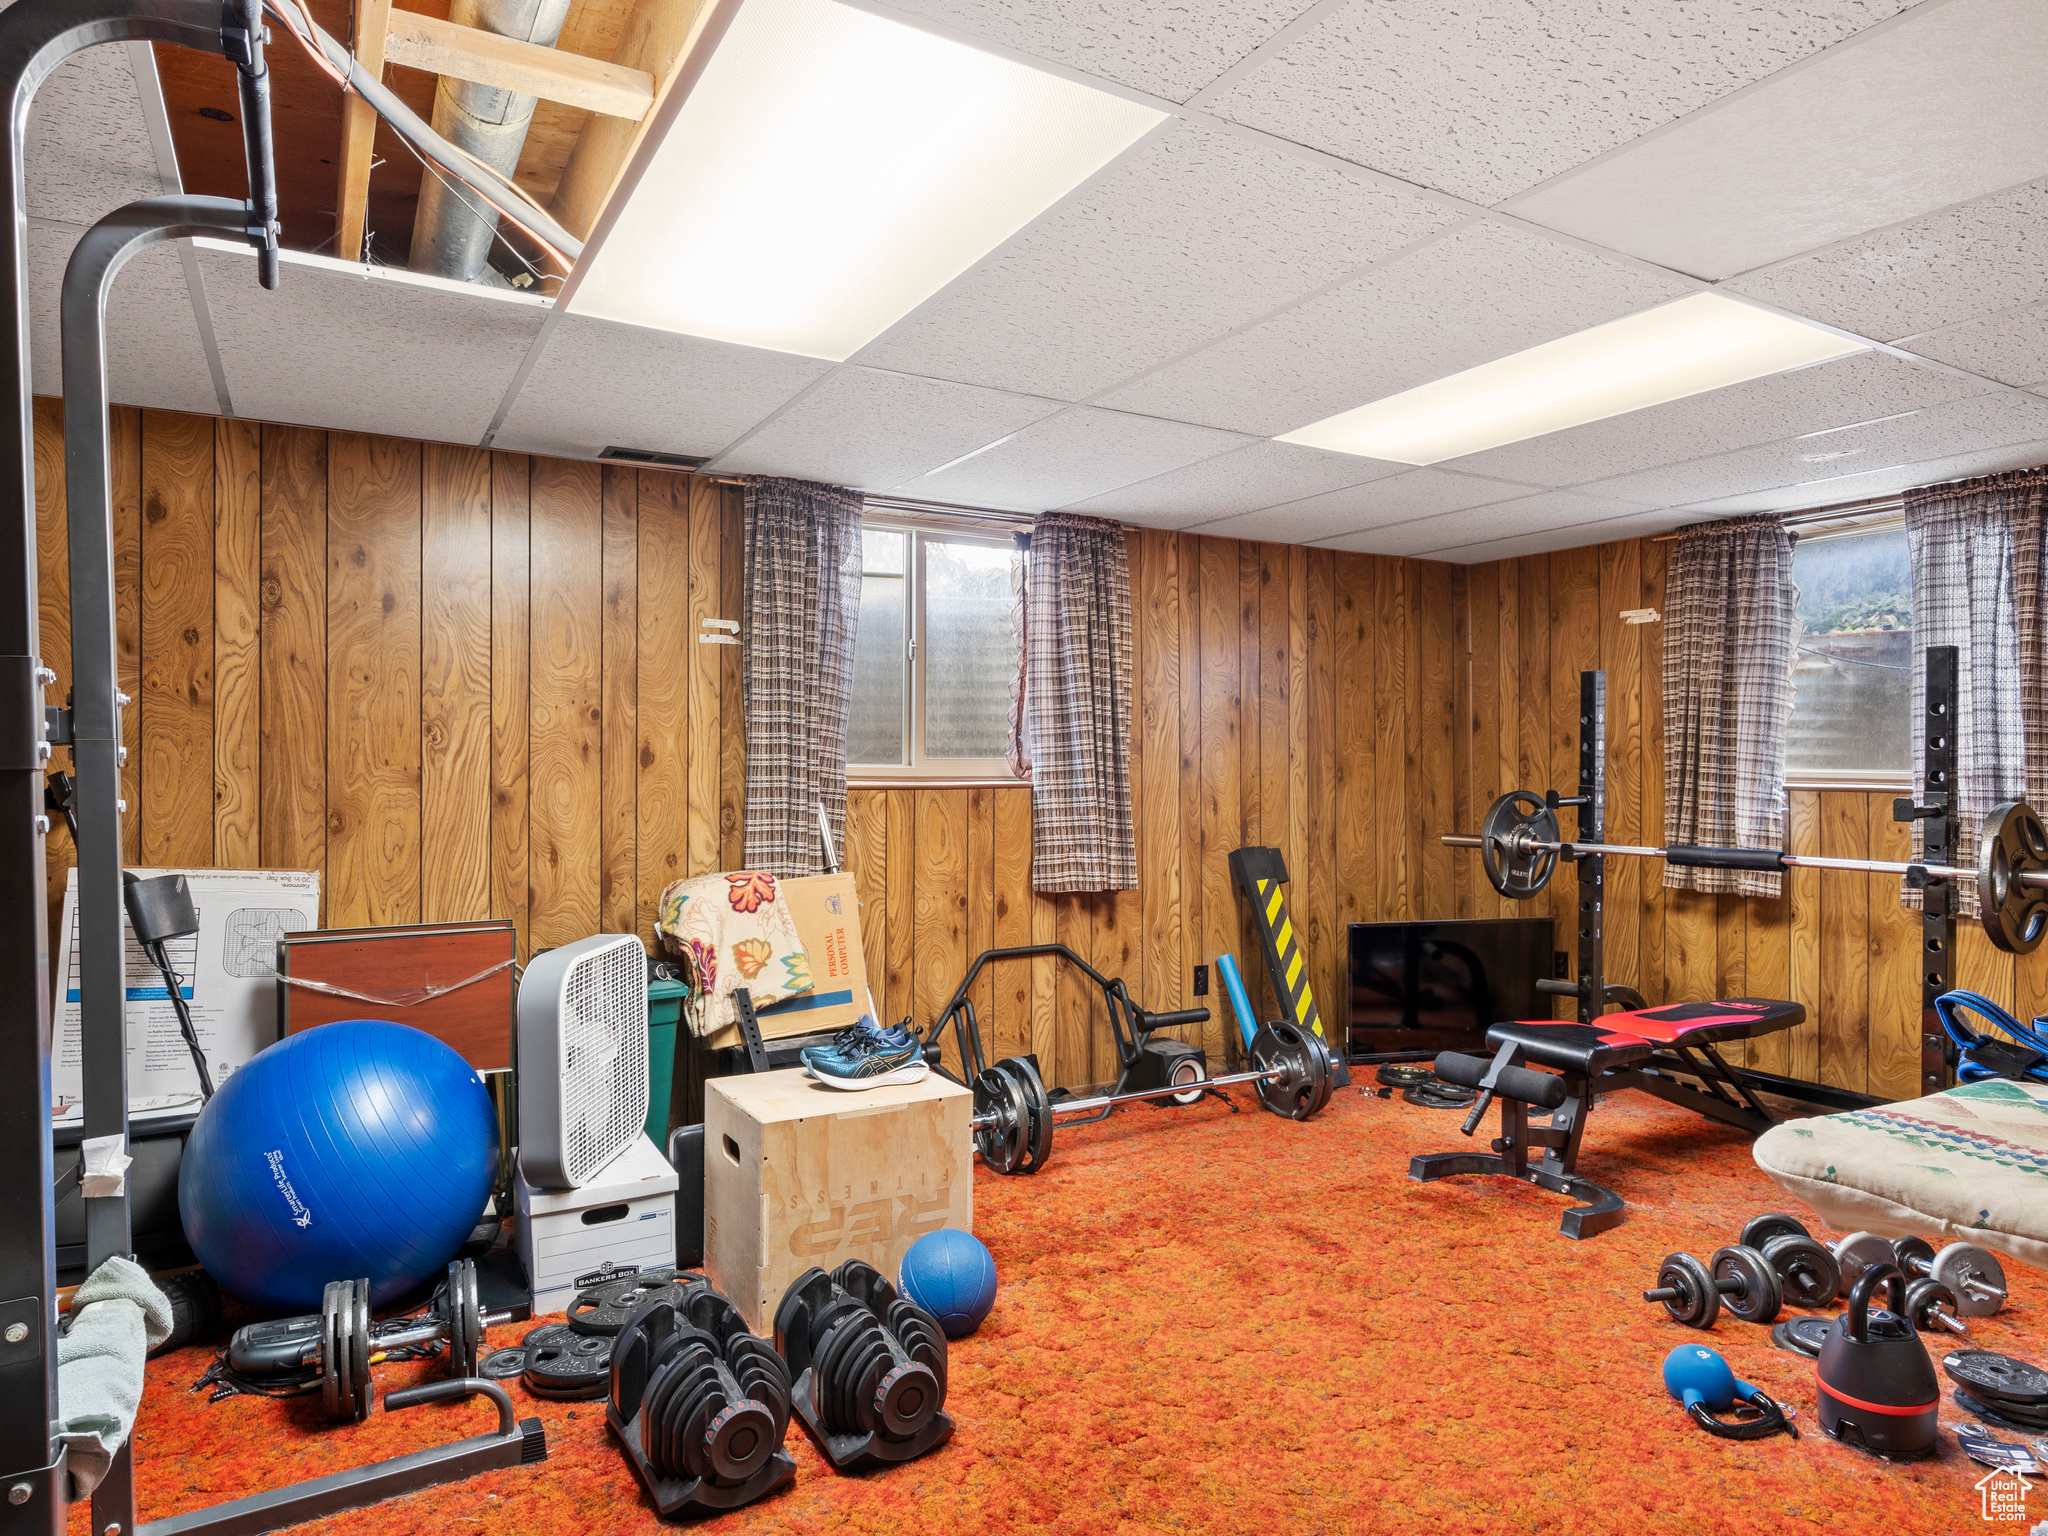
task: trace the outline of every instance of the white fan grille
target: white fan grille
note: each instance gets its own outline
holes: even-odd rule
[[[563,1164],[572,1185],[579,1186],[632,1143],[642,1132],[648,1096],[645,954],[638,942],[629,940],[575,960],[564,977],[560,1017],[562,1064]]]

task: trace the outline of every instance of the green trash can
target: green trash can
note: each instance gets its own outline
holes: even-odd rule
[[[666,1155],[678,1033],[683,1001],[687,994],[687,985],[681,981],[653,980],[649,982],[649,1106],[645,1129],[647,1136]]]

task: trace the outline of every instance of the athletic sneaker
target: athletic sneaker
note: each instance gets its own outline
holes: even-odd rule
[[[923,1055],[922,1043],[907,1031],[900,1028],[858,1036],[842,1048],[837,1046],[813,1052],[808,1063],[813,1077],[826,1086],[849,1090],[862,1090],[885,1085],[915,1083],[926,1076],[929,1069]]]
[[[798,1053],[806,1075],[815,1076],[811,1069],[812,1056],[827,1052],[844,1051],[861,1039],[873,1037],[890,1037],[893,1043],[900,1043],[899,1037],[908,1037],[908,1031],[899,1026],[893,1026],[886,1030],[876,1024],[871,1015],[864,1014],[853,1024],[840,1030],[828,1044],[807,1046]]]

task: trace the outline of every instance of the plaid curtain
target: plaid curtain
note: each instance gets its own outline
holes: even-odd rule
[[[1138,885],[1131,799],[1132,637],[1127,553],[1123,528],[1113,521],[1049,512],[1034,520],[1025,603],[1027,634],[1025,708],[1029,715],[1033,792],[1033,888],[1046,893],[1135,889]]]
[[[2041,572],[2039,551],[2043,471],[2035,470],[1908,491],[1905,500],[1912,577],[1916,655],[1911,683],[1916,734],[1925,709],[1925,646],[1952,645],[1958,647],[1957,776],[1950,841],[1960,863],[1973,863],[1982,819],[1999,801],[2033,795],[2041,785]],[[1974,883],[1956,883],[1955,908],[1965,918],[1979,913]],[[2030,656],[2036,682],[2032,713],[2023,709],[2023,671]],[[1916,735],[1914,781],[1916,799],[1924,795],[1924,761]],[[1914,858],[1921,857],[1924,828],[1913,824]],[[1904,905],[1919,907],[1919,893],[1902,887]],[[2031,622],[2022,615],[2020,588],[2026,582]],[[2031,560],[2020,554],[2029,542],[2034,548]]]
[[[2038,810],[2048,812],[2048,467],[1995,478],[2005,483],[1998,490],[2011,506],[2021,714],[2024,735],[2025,799]]]
[[[1792,704],[1791,672],[1799,629],[1791,567],[1793,539],[1777,516],[1755,516],[1683,529],[1668,570],[1663,644],[1665,745],[1665,836],[1667,844],[1782,848],[1785,836],[1785,735]],[[1665,866],[1665,887],[1771,898],[1780,895],[1782,876],[1773,873]]]
[[[861,584],[861,495],[842,488],[789,479],[749,477],[744,492],[743,695],[747,737],[746,868],[788,877],[820,873],[826,868],[816,820],[820,799],[843,864],[846,790],[845,742]]]
[[[1010,707],[1006,759],[1013,776],[1021,780],[1030,780],[1032,771],[1027,733],[1026,696],[1026,668],[1028,656],[1028,582],[1030,535],[1027,531],[1013,534],[1014,545],[1011,558],[1011,592],[1010,626],[1017,657],[1017,669],[1010,685]]]

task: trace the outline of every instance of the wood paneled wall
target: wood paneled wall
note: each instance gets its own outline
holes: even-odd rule
[[[739,613],[738,494],[703,478],[344,433],[120,409],[111,420],[119,646],[126,693],[125,858],[138,865],[318,869],[327,926],[504,918],[517,924],[522,955],[603,930],[651,933],[656,896],[669,879],[739,864],[745,776],[737,648],[696,643],[700,620]],[[62,697],[71,680],[60,406],[38,400],[36,442],[43,649]],[[53,920],[73,851],[61,827],[49,844]]]
[[[739,614],[739,497],[703,478],[213,418],[119,410],[112,421],[118,623],[127,714],[125,857],[139,865],[317,868],[330,926],[500,917],[519,925],[522,954],[603,929],[650,934],[655,898],[669,879],[741,863],[745,758],[737,647],[697,644],[701,619]],[[1131,535],[1136,694],[1133,751],[1141,888],[1096,896],[1040,896],[1029,889],[1030,796],[1021,785],[854,789],[847,832],[875,1001],[885,1017],[931,1022],[983,948],[1063,941],[1156,1010],[1193,1006],[1193,967],[1235,953],[1263,1014],[1274,1004],[1226,856],[1250,842],[1281,847],[1293,877],[1287,896],[1326,1019],[1341,1030],[1347,922],[1528,912],[1494,896],[1472,854],[1441,847],[1507,788],[1567,786],[1576,772],[1578,671],[1608,670],[1610,837],[1651,843],[1662,837],[1661,628],[1622,622],[1624,610],[1662,606],[1666,545],[1634,540],[1468,567],[1151,531]],[[1610,860],[1607,973],[1656,1001],[1749,993],[1798,999],[1811,1015],[1799,1032],[1752,1046],[1752,1065],[1893,1097],[1916,1091],[1918,1015],[1915,926],[1886,877],[1800,871],[1777,902],[1665,892],[1658,864]],[[1058,1083],[1102,1081],[1116,1069],[1098,996],[1048,961],[985,973],[976,1002],[993,1055],[1035,1051]],[[1790,846],[1830,854],[1904,858],[1888,793],[1826,790],[1791,795]],[[37,402],[44,656],[70,684],[61,430],[56,403]],[[2048,950],[2015,960],[1965,926],[1958,958],[1961,981],[2028,1016],[2048,1009]],[[1219,984],[1201,1037],[1220,1066],[1238,1051]],[[1574,882],[1565,874],[1537,901],[1567,935]],[[53,920],[71,850],[61,829],[51,840]]]

